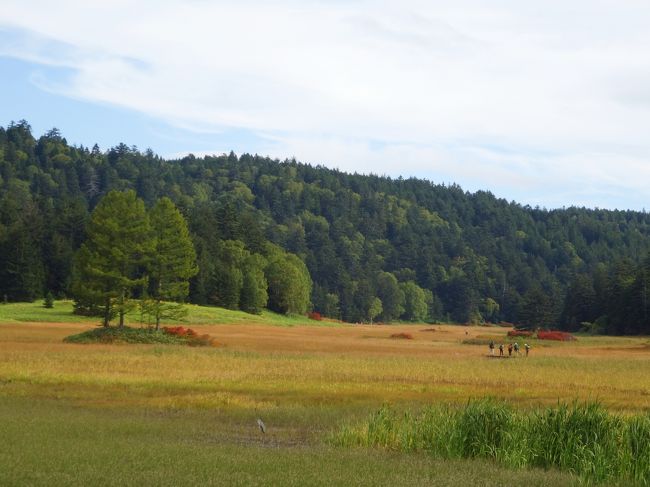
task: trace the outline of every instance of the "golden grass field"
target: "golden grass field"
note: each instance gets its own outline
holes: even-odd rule
[[[501,360],[487,358],[487,346],[462,344],[466,340],[476,337],[493,337],[497,343],[507,341],[506,329],[441,325],[401,325],[397,326],[353,325],[318,327],[308,325],[287,327],[252,324],[193,326],[197,331],[214,336],[221,346],[209,349],[146,345],[83,345],[62,343],[63,337],[88,329],[89,324],[41,323],[0,324],[0,377],[4,381],[3,394],[30,394],[55,389],[58,396],[77,400],[81,403],[110,402],[157,406],[270,408],[286,405],[342,404],[394,402],[464,401],[471,397],[491,395],[523,406],[575,400],[598,400],[611,409],[637,411],[650,409],[650,340],[637,338],[581,337],[579,341],[566,343],[533,341],[530,355]],[[397,330],[412,334],[413,340],[389,338]],[[129,392],[124,398],[107,391],[128,388]]]
[[[65,416],[72,411],[92,415],[99,424],[105,415],[156,418],[183,418],[192,425],[192,442],[248,447],[301,448],[323,444],[328,434],[344,423],[357,420],[387,402],[397,407],[417,408],[433,403],[462,403],[473,397],[495,396],[521,408],[555,404],[559,401],[596,400],[615,412],[634,413],[650,411],[650,342],[649,338],[580,337],[578,342],[561,343],[532,340],[531,356],[506,359],[489,359],[487,345],[464,344],[465,340],[494,338],[496,343],[507,341],[505,328],[440,325],[362,325],[332,324],[321,326],[297,319],[288,326],[241,321],[228,324],[190,324],[197,332],[211,334],[220,345],[213,348],[196,348],[168,345],[86,345],[62,343],[64,337],[92,328],[93,323],[0,322],[0,407],[0,412],[9,420],[28,404],[43,404]],[[265,419],[270,432],[262,436],[253,422],[258,415]],[[413,340],[389,338],[395,332],[411,333]],[[200,425],[207,421],[211,425],[207,434]],[[539,485],[546,484],[543,474],[538,475]],[[18,486],[22,477],[11,476]],[[53,417],[51,425],[61,420]]]

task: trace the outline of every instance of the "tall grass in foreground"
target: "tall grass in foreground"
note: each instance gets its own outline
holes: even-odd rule
[[[334,444],[347,447],[377,447],[398,451],[426,451],[441,458],[483,458],[492,459],[511,468],[539,467],[544,468],[555,468],[572,473],[587,482],[623,482],[627,484],[650,485],[650,414],[626,417],[610,413],[598,404],[561,404],[555,407],[529,412],[517,412],[504,403],[488,400],[471,401],[461,408],[446,406],[429,407],[416,415],[410,412],[399,413],[387,406],[382,407],[365,422],[355,426],[345,426],[332,437]]]

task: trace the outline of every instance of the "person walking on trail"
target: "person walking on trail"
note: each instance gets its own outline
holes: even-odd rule
[[[526,357],[528,357],[530,348],[532,348],[527,343],[524,345],[525,349],[525,353]]]
[[[512,343],[509,343],[508,345],[508,349],[509,357],[512,356],[513,347]]]
[[[493,340],[491,340],[490,339],[489,344],[490,355],[494,356],[494,351],[495,345]]]
[[[504,354],[504,348],[503,344],[500,344],[499,347],[500,356],[503,356]]]
[[[518,342],[515,342],[514,345],[514,350],[516,355],[519,356],[520,354]]]

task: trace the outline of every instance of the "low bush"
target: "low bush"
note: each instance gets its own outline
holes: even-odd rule
[[[401,333],[395,333],[390,335],[390,338],[395,339],[413,339],[413,338],[412,334],[404,332],[399,332]]]
[[[182,327],[169,327],[176,332],[158,331],[147,328],[133,328],[125,326],[121,328],[115,327],[105,327],[97,328],[84,332],[66,337],[63,342],[84,344],[95,343],[101,343],[106,344],[117,343],[140,344],[176,344],[194,346],[215,346],[216,342],[208,335],[199,335],[191,329],[183,329],[181,332]]]
[[[309,319],[317,321],[322,321],[322,316],[319,312],[315,311],[313,311],[307,314]]]
[[[531,337],[533,334],[533,332],[529,330],[512,330],[508,331],[507,336],[514,337]]]

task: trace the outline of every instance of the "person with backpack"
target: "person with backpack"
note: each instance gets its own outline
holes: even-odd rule
[[[518,356],[520,355],[518,342],[515,342],[514,345],[514,350],[516,355]]]
[[[504,348],[503,344],[500,344],[499,347],[500,356],[502,357],[504,354]]]
[[[527,343],[524,345],[525,349],[525,353],[526,357],[528,357],[530,348],[532,348]]]
[[[512,355],[513,347],[512,343],[509,343],[508,345],[508,349],[509,357],[513,356]]]
[[[495,345],[493,340],[491,340],[489,341],[489,345],[490,355],[492,356],[494,355],[494,351]]]

